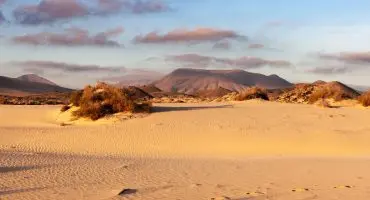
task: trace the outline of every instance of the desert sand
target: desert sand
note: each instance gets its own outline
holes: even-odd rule
[[[311,105],[286,104],[253,100],[245,102],[194,104],[156,104],[152,114],[138,117],[117,116],[95,122],[80,120],[72,122],[68,121],[68,113],[60,114],[58,106],[0,106],[0,199],[158,199],[167,200],[182,199],[188,200],[209,199],[257,200],[268,199],[278,200],[345,199],[370,199],[370,110],[357,106],[334,108],[322,108]]]

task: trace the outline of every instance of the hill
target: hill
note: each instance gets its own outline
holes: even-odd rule
[[[284,90],[286,91],[281,91],[280,95],[276,99],[277,101],[291,103],[313,103],[319,99],[333,99],[337,101],[348,99],[353,99],[357,98],[360,94],[354,89],[340,82],[335,81],[331,82],[316,81],[315,83],[309,84],[305,83],[297,84],[293,88]]]
[[[10,95],[17,96],[21,96],[34,94],[38,94],[56,92],[68,92],[73,90],[59,86],[52,82],[48,80],[41,77],[31,75],[33,76],[25,75],[27,76],[22,76],[17,78],[13,78],[2,76],[0,76],[0,94]]]
[[[39,83],[51,85],[57,86],[58,85],[53,82],[37,75],[33,74],[25,74],[27,75],[23,75],[19,77],[16,78],[19,80],[26,81],[34,83]]]
[[[163,78],[153,83],[155,86],[164,91],[171,92],[179,92],[189,94],[204,93],[204,91],[211,90],[215,91],[220,90],[239,91],[248,87],[256,86],[261,87],[268,89],[285,88],[291,87],[294,85],[289,82],[276,75],[272,75],[268,76],[262,74],[254,73],[249,72],[241,70],[214,70],[192,69],[177,69]]]

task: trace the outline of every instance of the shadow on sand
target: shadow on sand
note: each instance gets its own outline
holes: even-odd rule
[[[183,111],[196,110],[210,109],[223,108],[231,108],[234,106],[230,105],[221,105],[217,106],[180,106],[176,107],[168,106],[156,106],[152,108],[152,110],[154,113],[163,112]]]
[[[40,190],[47,189],[46,187],[36,187],[32,188],[20,189],[9,190],[1,191],[0,189],[0,199],[2,199],[1,196],[6,195],[16,194],[18,193],[29,192],[36,191]]]
[[[40,166],[25,166],[9,167],[5,166],[7,167],[0,166],[0,173],[6,173],[11,172],[22,171],[34,169],[40,168]]]

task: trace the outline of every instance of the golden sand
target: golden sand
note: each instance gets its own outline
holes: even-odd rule
[[[321,108],[309,105],[298,105],[256,101],[224,104],[219,103],[199,104],[157,104],[154,114],[128,119],[132,116],[121,115],[93,122],[86,120],[70,121],[69,113],[60,114],[58,106],[0,106],[0,185],[0,199],[172,199],[292,199],[370,199],[370,157],[370,110],[359,107]],[[122,195],[117,195],[126,188]]]

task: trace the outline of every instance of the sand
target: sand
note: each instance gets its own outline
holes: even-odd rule
[[[310,105],[299,105],[257,101],[244,102],[197,104],[157,104],[153,114],[130,119],[120,116],[95,122],[76,121],[66,126],[60,126],[61,122],[68,120],[67,114],[59,114],[59,106],[0,106],[0,199],[187,199],[277,199],[281,200],[338,199],[370,199],[370,110],[361,107],[321,108]],[[117,195],[124,189],[123,194]]]

